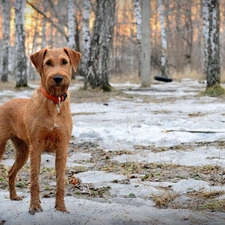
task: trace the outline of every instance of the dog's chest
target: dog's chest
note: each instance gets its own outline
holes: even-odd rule
[[[57,120],[53,120],[53,121],[46,123],[43,128],[44,128],[46,135],[47,136],[53,136],[51,137],[57,136],[64,135],[62,134],[70,135],[70,127],[71,127],[69,122],[67,121]]]
[[[43,149],[43,151],[48,151],[53,152],[61,146],[68,144],[70,138],[71,132],[71,125],[69,121],[67,120],[56,119],[50,118],[45,118],[45,120],[42,120],[42,123],[38,123],[33,127],[36,127],[36,132],[32,132],[31,136],[32,136],[36,139],[38,143],[42,143]]]
[[[63,143],[69,142],[68,141],[68,132],[66,128],[61,124],[61,128],[60,125],[60,124],[55,123],[47,129],[43,129],[45,130],[43,138],[44,146],[44,150],[47,151],[54,151]]]
[[[57,130],[55,129],[60,129],[60,125],[56,122],[54,122],[52,126],[50,124],[49,130],[52,131]]]

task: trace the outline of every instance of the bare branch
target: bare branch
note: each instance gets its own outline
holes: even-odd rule
[[[53,20],[52,22],[52,19],[48,18],[44,13],[37,8],[31,3],[27,0],[25,1],[36,11],[45,18],[46,18],[46,20],[52,24],[66,39],[68,42],[68,36],[66,35],[64,30],[63,30],[57,25],[56,24]]]
[[[211,129],[207,130],[195,130],[181,129],[172,129],[170,130],[165,130],[165,132],[181,132],[196,133],[209,133],[207,134],[212,133],[225,133],[225,130],[215,130]]]
[[[68,28],[68,25],[61,20],[56,10],[55,9],[54,5],[52,1],[53,0],[48,0],[49,3],[54,13],[54,16],[59,19],[57,20],[66,27]]]

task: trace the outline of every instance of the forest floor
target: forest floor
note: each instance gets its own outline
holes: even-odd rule
[[[201,96],[200,92],[205,89],[205,84],[195,80],[185,79],[179,82],[165,83],[156,82],[149,88],[141,88],[135,84],[113,84],[114,91],[110,93],[104,93],[98,90],[82,91],[80,83],[73,83],[70,89],[71,97],[71,108],[74,126],[68,152],[68,158],[66,176],[66,194],[65,201],[70,214],[55,212],[54,208],[55,184],[54,154],[43,153],[40,177],[40,188],[43,212],[37,213],[33,216],[28,213],[29,203],[29,161],[19,173],[16,185],[19,194],[23,196],[23,200],[19,202],[10,201],[8,192],[7,173],[13,162],[14,154],[12,144],[8,142],[7,148],[0,165],[0,225],[23,224],[108,224],[150,224],[183,225],[194,224],[221,225],[225,223],[225,118],[225,98]],[[9,86],[0,86],[1,104],[15,97],[30,97],[36,84],[32,84],[29,89],[17,90]]]

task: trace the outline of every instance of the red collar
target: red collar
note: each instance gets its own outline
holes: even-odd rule
[[[57,97],[46,92],[46,90],[41,86],[40,85],[40,89],[43,95],[47,98],[51,100],[56,104],[60,103],[61,101],[65,101],[67,97],[67,93],[65,93],[61,96]]]

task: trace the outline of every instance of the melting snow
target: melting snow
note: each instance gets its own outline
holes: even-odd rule
[[[181,82],[174,82],[166,84],[162,83],[153,84],[150,89],[140,89],[138,85],[114,85],[118,88],[126,88],[125,92],[136,96],[131,100],[123,99],[116,100],[111,98],[107,106],[100,103],[72,103],[71,108],[73,115],[73,136],[77,143],[90,142],[97,143],[104,151],[115,150],[131,150],[134,154],[128,155],[124,154],[116,156],[111,160],[120,163],[124,162],[169,163],[191,166],[217,165],[225,168],[225,149],[204,146],[196,147],[193,143],[224,141],[225,137],[224,115],[225,103],[223,99],[197,96],[200,91],[205,89],[204,84],[186,79]],[[168,182],[141,182],[138,178],[127,184],[111,182],[115,180],[122,181],[128,176],[111,173],[106,173],[102,171],[88,171],[75,175],[85,183],[93,183],[96,187],[110,185],[111,198],[99,200],[95,199],[80,199],[73,197],[66,197],[65,201],[70,214],[63,214],[54,210],[54,198],[42,199],[43,212],[32,216],[28,214],[29,202],[30,198],[27,194],[21,202],[13,202],[8,199],[8,192],[0,191],[0,223],[5,225],[14,224],[68,224],[164,224],[171,225],[192,224],[192,221],[197,221],[202,224],[209,225],[224,224],[225,214],[213,212],[208,213],[179,209],[157,209],[150,198],[152,194],[157,194],[165,190],[159,190],[158,186],[171,187],[176,193],[186,193],[193,190],[225,190],[224,185],[212,187],[205,181],[189,179],[180,181],[176,183]],[[72,154],[68,161],[68,166],[80,165],[89,167],[92,163],[76,163],[81,160],[88,161],[91,157],[90,153]],[[30,97],[32,93],[28,91],[22,92],[2,91],[2,103],[13,97]],[[48,167],[54,167],[54,156],[42,155],[42,165]],[[186,143],[195,146],[187,152],[175,147]],[[173,147],[170,151],[152,152],[152,147]],[[144,102],[141,97],[143,94],[146,98],[154,96],[156,101]],[[146,146],[145,150],[135,150],[137,145]],[[12,164],[12,160],[8,159],[1,162],[7,165]],[[177,201],[185,200],[182,195]],[[129,198],[130,193],[137,198]],[[169,101],[159,101],[165,98]]]

